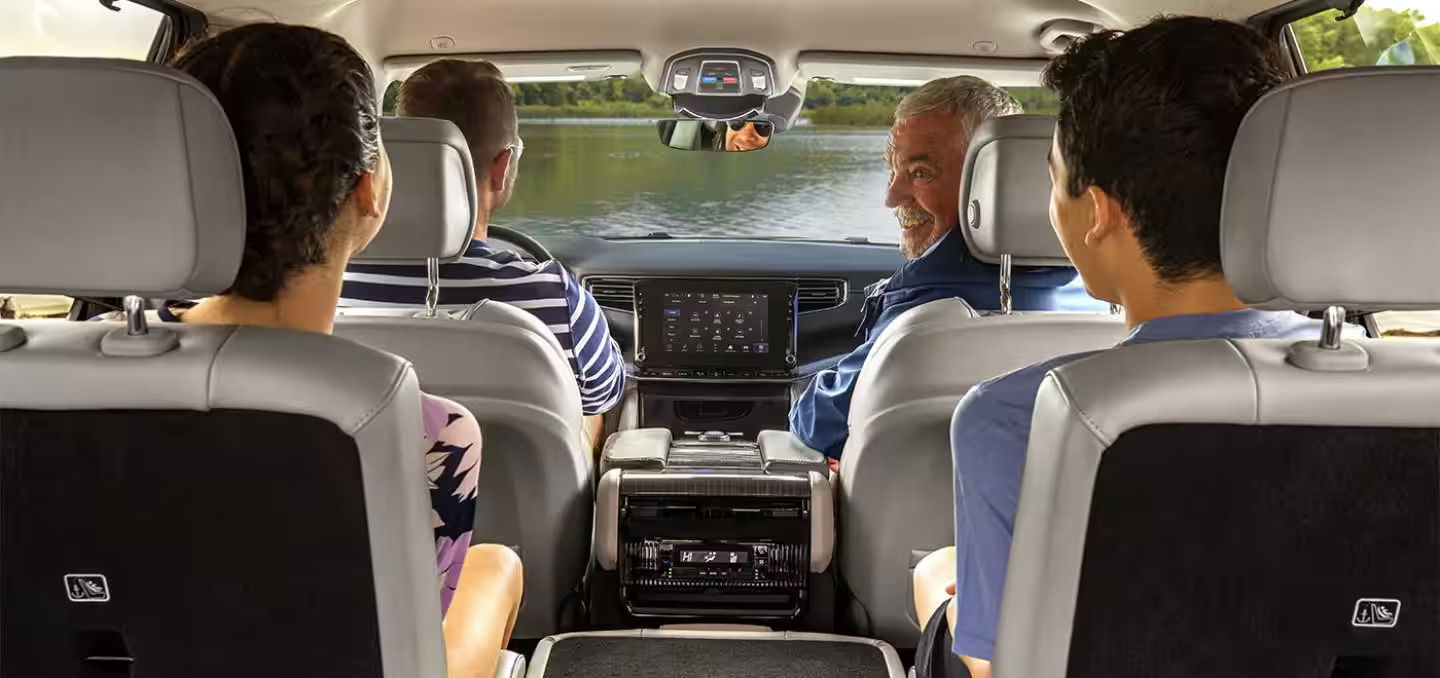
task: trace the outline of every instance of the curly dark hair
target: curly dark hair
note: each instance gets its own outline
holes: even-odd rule
[[[177,56],[172,64],[205,84],[217,98],[229,118],[239,145],[246,196],[247,230],[243,260],[230,292],[255,301],[272,301],[292,276],[309,267],[325,262],[340,209],[364,174],[375,167],[379,154],[379,124],[374,79],[369,64],[341,37],[315,28],[272,23],[241,26],[194,44]]]
[[[1243,117],[1260,97],[1285,79],[1285,66],[1277,47],[1255,30],[1233,22],[1197,17],[1166,17],[1126,32],[1106,31],[1077,40],[1045,69],[1044,84],[1059,95],[1058,145],[1069,173],[1067,191],[1074,197],[1094,185],[1120,201],[1130,218],[1149,262],[1162,279],[1176,284],[1221,273],[1219,225],[1225,175],[1231,148]]]

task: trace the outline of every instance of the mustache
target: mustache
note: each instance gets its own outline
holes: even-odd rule
[[[903,225],[920,225],[933,221],[933,216],[921,209],[906,207],[900,207],[893,210],[898,221]]]

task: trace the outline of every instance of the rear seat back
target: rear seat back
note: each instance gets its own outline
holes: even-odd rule
[[[481,425],[484,449],[473,540],[515,546],[525,564],[526,602],[515,627],[516,638],[539,638],[559,630],[560,611],[568,594],[578,588],[588,562],[593,502],[593,458],[585,450],[579,390],[560,345],[548,328],[529,312],[501,302],[485,302],[428,319],[421,310],[360,308],[341,309],[334,334],[408,358],[414,365],[424,391],[453,400],[469,408]],[[380,236],[354,262],[369,264],[416,264],[432,257],[443,261],[458,258],[469,243],[476,210],[473,168],[462,136],[451,122],[433,119],[385,118],[381,127],[396,179],[392,207]]]
[[[413,370],[404,359],[345,340],[314,333],[263,328],[171,324],[142,332],[115,322],[0,321],[0,626],[5,630],[0,674],[13,676],[148,675],[232,678],[277,675],[442,678],[445,672],[433,535],[421,442],[420,396]],[[95,59],[0,58],[0,174],[0,289],[105,296],[188,297],[218,293],[231,286],[240,263],[246,229],[240,155],[224,111],[204,86],[180,72],[139,62]]]
[[[850,433],[840,461],[840,569],[860,608],[853,614],[864,631],[902,647],[912,646],[920,631],[910,604],[911,568],[927,553],[953,542],[953,494],[949,426],[954,409],[970,387],[989,378],[1064,354],[1106,348],[1122,339],[1126,328],[1118,318],[1104,314],[1040,312],[982,317],[959,298],[932,302],[905,313],[881,333],[855,386],[849,420]],[[962,198],[968,221],[962,225],[972,256],[994,264],[1007,254],[1015,265],[1070,265],[1048,222],[1049,177],[1045,162],[1054,128],[1053,117],[1025,115],[988,120],[975,131],[969,147]]]

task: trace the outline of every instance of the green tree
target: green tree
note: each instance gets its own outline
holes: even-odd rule
[[[1400,55],[1413,56],[1414,64],[1434,64],[1440,55],[1440,25],[1426,25],[1426,19],[1419,10],[1362,9],[1351,20],[1337,21],[1339,12],[1327,12],[1292,23],[1292,28],[1308,70],[1313,71],[1391,63]],[[1381,58],[1388,54],[1390,62]]]

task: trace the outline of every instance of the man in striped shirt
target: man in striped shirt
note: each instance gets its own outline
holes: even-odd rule
[[[585,415],[605,413],[619,402],[625,386],[625,365],[598,304],[556,260],[537,265],[523,260],[512,252],[495,250],[485,243],[491,215],[507,203],[512,193],[523,147],[518,136],[513,94],[498,69],[488,62],[447,59],[429,63],[403,82],[397,110],[403,116],[447,119],[456,125],[467,139],[474,161],[480,206],[470,246],[460,261],[440,265],[439,309],[457,311],[485,299],[507,303],[530,312],[546,324],[558,340],[574,372]],[[425,307],[427,276],[425,266],[351,265],[345,275],[340,305],[351,307]]]

